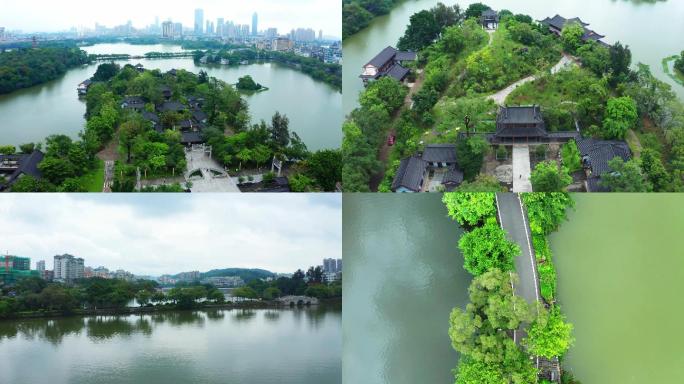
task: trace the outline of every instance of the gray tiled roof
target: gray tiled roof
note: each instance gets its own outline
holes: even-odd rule
[[[187,109],[186,106],[179,102],[171,101],[167,102],[165,102],[159,106],[157,108],[159,112],[163,112],[170,111],[177,112],[182,111]]]
[[[397,51],[396,53],[395,60],[400,62],[405,61],[414,61],[416,60],[417,56],[416,52],[408,51]]]
[[[371,65],[379,68],[385,65],[386,63],[394,58],[397,52],[396,48],[389,46],[384,49],[367,63],[366,65]]]
[[[574,23],[576,22],[583,26],[588,26],[588,23],[584,23],[581,19],[577,18],[566,19],[557,14],[551,18],[547,18],[539,22],[553,27],[559,30],[562,30],[566,24],[570,23]]]
[[[545,137],[547,134],[540,107],[534,106],[501,107],[497,117],[497,129],[496,136],[503,137]]]
[[[410,70],[398,64],[395,64],[387,71],[386,76],[392,77],[398,81],[403,81],[406,77],[409,74]]]
[[[14,181],[22,175],[27,175],[32,176],[38,179],[42,178],[42,174],[37,165],[43,160],[44,156],[43,151],[35,150],[30,154],[0,155],[0,163],[7,161],[17,161],[17,167],[7,178],[6,185],[10,185],[14,183]]]
[[[392,186],[392,190],[395,191],[400,188],[403,187],[415,192],[419,192],[421,189],[421,183],[427,167],[427,163],[418,157],[412,157],[403,159],[396,173]]]
[[[626,142],[614,140],[598,140],[590,138],[586,138],[577,140],[577,145],[582,157],[587,157],[593,174],[598,176],[611,171],[608,162],[616,157],[621,157],[624,161],[628,161],[631,157],[631,152]]]
[[[181,143],[184,144],[196,144],[203,143],[204,141],[200,132],[182,132]]]
[[[423,160],[429,163],[446,163],[453,164],[457,162],[456,150],[456,146],[453,144],[431,144],[426,146],[423,152],[422,159]]]

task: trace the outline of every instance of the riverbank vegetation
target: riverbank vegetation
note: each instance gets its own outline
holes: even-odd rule
[[[37,277],[22,278],[12,286],[7,286],[0,288],[0,318],[31,317],[54,315],[73,315],[93,313],[98,310],[113,313],[125,313],[134,299],[138,306],[153,310],[192,309],[226,303],[224,293],[211,284],[201,284],[197,281],[193,282],[180,282],[167,291],[162,291],[156,282],[148,280],[131,281],[119,279],[89,278],[76,280],[73,284],[49,282]],[[299,269],[290,277],[280,277],[269,281],[257,278],[249,279],[247,285],[233,289],[232,296],[241,299],[267,303],[282,296],[293,295],[315,297],[319,299],[340,299],[342,294],[341,280],[328,284],[324,281],[322,269],[318,267],[312,267],[305,272]]]
[[[342,81],[342,66],[338,64],[326,63],[316,58],[300,56],[290,52],[270,51],[244,47],[237,49],[230,45],[218,45],[214,44],[204,45],[205,42],[198,42],[196,46],[205,50],[203,51],[198,49],[193,52],[194,61],[199,64],[214,64],[227,63],[227,65],[239,65],[244,62],[255,63],[273,62],[304,73],[316,80],[324,82],[340,90]]]
[[[22,48],[10,51],[0,52],[0,94],[9,93],[19,89],[26,88],[53,80],[64,74],[67,70],[90,62],[88,55],[83,51],[77,48],[61,47],[48,47],[44,48]]]
[[[390,10],[402,0],[343,0],[343,11],[342,15],[343,25],[343,40],[356,33],[367,26],[376,17],[389,13]]]
[[[532,233],[542,294],[544,303],[527,303],[525,299],[514,293],[514,288],[518,283],[518,277],[514,272],[513,259],[520,254],[519,246],[507,240],[505,231],[498,224],[495,197],[494,193],[445,193],[442,199],[450,216],[466,230],[458,243],[465,260],[464,268],[475,276],[469,288],[470,301],[464,309],[454,308],[450,315],[448,332],[454,349],[460,353],[459,365],[455,371],[456,384],[485,383],[529,383],[538,381],[538,375],[543,374],[533,365],[534,357],[553,359],[562,357],[573,343],[572,325],[566,322],[555,300],[555,275],[546,236],[557,228],[565,218],[566,211],[573,203],[569,195],[560,193],[545,194],[541,193],[521,195],[529,216],[529,223]],[[518,345],[511,335],[522,326],[526,327],[527,335]]]

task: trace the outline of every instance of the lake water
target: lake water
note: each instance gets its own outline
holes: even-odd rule
[[[341,308],[320,307],[307,309],[212,310],[208,311],[163,312],[149,315],[78,317],[13,321],[0,321],[0,382],[22,384],[81,384],[138,383],[265,384],[329,384],[341,383]]]
[[[440,194],[404,195],[345,194],[343,198],[343,247],[345,266],[343,293],[343,378],[345,384],[380,384],[453,383],[452,370],[457,366],[458,355],[452,348],[448,334],[449,314],[454,306],[464,307],[468,301],[467,292],[471,277],[463,268],[463,260],[456,245],[462,232],[457,223],[449,219]]]
[[[684,232],[684,194],[611,194],[583,195],[575,194],[576,209],[550,239],[558,276],[558,297],[564,312],[575,327],[575,344],[567,355],[564,367],[574,372],[576,378],[585,383],[621,384],[654,383],[684,383],[684,336],[681,331],[684,308],[682,297],[684,289],[684,252],[682,236]]]
[[[654,74],[660,79],[672,85],[680,98],[684,99],[684,86],[678,84],[664,73],[661,63],[661,59],[681,52],[684,48],[684,1],[678,0],[577,0],[569,1],[523,0],[512,2],[505,0],[488,0],[483,2],[497,10],[508,9],[515,13],[528,14],[536,19],[541,19],[559,14],[567,18],[579,17],[585,22],[590,24],[590,28],[605,36],[605,41],[611,43],[619,41],[630,46],[633,57],[633,63],[641,62],[649,65]],[[375,19],[368,28],[345,40],[343,44],[344,65],[343,69],[344,113],[348,113],[358,105],[358,93],[363,90],[362,81],[358,77],[362,70],[362,66],[388,45],[396,46],[397,41],[403,34],[412,14],[432,7],[441,1],[446,4],[460,4],[464,10],[471,1],[415,0],[407,0],[396,7],[390,14]]]
[[[342,134],[341,129],[342,119],[341,104],[342,96],[340,92],[327,84],[314,80],[305,74],[274,63],[254,64],[242,66],[198,65],[190,58],[175,58],[171,59],[152,59],[121,61],[121,65],[142,63],[146,68],[167,71],[174,68],[183,69],[197,73],[201,70],[207,71],[209,75],[230,83],[236,83],[239,77],[250,75],[258,82],[271,89],[265,92],[242,95],[248,102],[253,122],[257,123],[263,119],[270,123],[272,115],[277,111],[287,115],[290,120],[290,130],[298,133],[310,150],[340,147]],[[29,142],[38,142],[52,134],[64,134],[76,138],[84,125],[85,102],[77,98],[76,85],[95,74],[98,63],[70,70],[58,79],[41,85],[0,96],[0,144],[11,144],[18,145]],[[173,52],[183,51],[179,46],[163,45],[101,44],[82,48],[88,52],[100,54],[107,53],[141,55],[150,51]]]

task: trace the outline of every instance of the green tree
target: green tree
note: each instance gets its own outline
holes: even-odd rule
[[[263,292],[263,298],[267,300],[272,300],[277,298],[281,296],[282,295],[281,290],[276,287],[267,287]]]
[[[563,46],[564,50],[570,53],[575,53],[582,43],[582,39],[581,39],[584,34],[584,29],[579,23],[575,22],[575,23],[566,24],[561,32],[561,39]]]
[[[107,81],[116,76],[120,69],[120,65],[113,63],[108,63],[100,64],[97,69],[93,77],[93,81]]]
[[[410,22],[405,31],[404,35],[400,38],[397,47],[401,50],[410,50],[417,51],[432,43],[438,36],[440,32],[440,26],[435,18],[434,14],[428,10],[424,10],[414,14],[410,18]]]
[[[153,294],[146,290],[139,290],[135,296],[135,298],[138,303],[141,307],[145,306],[150,302],[152,295]]]
[[[16,147],[13,145],[3,145],[1,146],[0,147],[0,154],[5,155],[11,155],[15,154],[16,150]]]
[[[459,155],[459,165],[463,171],[465,180],[470,181],[474,180],[480,172],[484,161],[484,156],[489,146],[489,145],[485,139],[479,136],[474,136],[472,137],[459,137],[456,143],[456,150]]]
[[[559,168],[554,161],[545,161],[537,164],[531,175],[530,179],[534,192],[560,192],[565,190],[572,182],[572,177],[568,175],[568,170],[564,166]]]
[[[469,5],[465,12],[465,18],[475,18],[479,20],[479,19],[484,11],[491,9],[489,6],[479,2],[477,3],[473,3]]]
[[[495,269],[473,279],[469,289],[470,302],[464,310],[455,307],[450,314],[449,335],[454,349],[461,354],[461,359],[468,359],[473,364],[478,363],[482,366],[489,367],[488,372],[481,372],[486,377],[497,379],[497,373],[504,379],[499,383],[533,383],[537,378],[536,371],[527,355],[510,337],[509,332],[518,329],[523,322],[531,321],[533,317],[527,303],[522,297],[513,294],[512,284],[517,283],[517,276]],[[474,384],[474,382],[461,379],[460,383]],[[472,378],[476,373],[464,371]]]
[[[624,139],[626,132],[636,124],[638,117],[637,107],[635,102],[630,96],[622,96],[624,97],[612,98],[608,100],[605,116],[603,123],[603,136],[607,139]]]
[[[651,191],[653,187],[643,174],[638,161],[634,159],[625,162],[621,157],[616,157],[607,163],[611,171],[601,175],[601,179],[600,184],[613,192],[647,192]]]
[[[567,169],[569,173],[573,173],[578,171],[582,169],[581,156],[575,140],[571,140],[565,144],[561,148],[561,154],[562,162],[563,166]]]
[[[640,159],[641,168],[642,172],[653,187],[653,191],[658,192],[664,192],[668,190],[670,186],[670,177],[662,162],[660,155],[654,149],[647,148],[642,151]]]
[[[290,140],[289,127],[289,120],[286,115],[282,115],[277,111],[272,118],[272,123],[270,127],[271,139],[277,148],[284,148],[288,146]]]
[[[56,184],[60,184],[68,178],[75,176],[75,171],[73,165],[69,161],[58,158],[53,158],[47,157],[38,166],[38,167],[45,178],[52,183]]]
[[[332,192],[336,190],[336,183],[342,180],[342,153],[338,150],[322,150],[313,153],[306,162],[307,174],[314,178],[323,191]]]
[[[490,218],[484,225],[464,234],[460,239],[458,244],[464,258],[464,268],[473,275],[478,276],[495,268],[504,271],[509,271],[513,269],[513,261],[516,256],[520,254],[520,249],[518,245],[506,239],[506,233],[498,224],[495,218]]]
[[[674,67],[680,74],[684,75],[684,51],[682,51],[680,55],[680,57],[675,60]]]
[[[257,293],[253,288],[249,287],[240,287],[235,289],[234,289],[232,294],[236,297],[246,299],[255,299],[259,298]]]
[[[21,177],[14,182],[11,187],[11,192],[55,192],[56,187],[47,180],[37,179],[30,175],[26,175]]]
[[[548,310],[540,306],[538,315],[535,320],[531,323],[527,330],[527,338],[523,339],[523,344],[533,356],[538,356],[547,358],[562,357],[573,343],[572,331],[573,325],[564,321],[564,317],[561,313],[559,307],[555,306]]]
[[[449,216],[463,226],[476,226],[483,222],[488,218],[496,216],[496,206],[494,193],[481,193],[459,192],[457,193],[444,193],[442,199],[447,208]]]
[[[501,184],[495,177],[490,175],[481,174],[476,177],[474,181],[470,182],[466,181],[454,190],[461,193],[468,192],[501,192],[506,190]]]

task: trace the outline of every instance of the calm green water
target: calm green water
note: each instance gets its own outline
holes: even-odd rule
[[[571,369],[577,378],[584,383],[618,384],[635,383],[667,384],[684,382],[684,335],[681,328],[684,311],[682,296],[684,289],[684,251],[682,247],[684,228],[684,194],[611,194],[607,195],[574,195],[577,210],[569,215],[569,220],[550,238],[558,273],[558,296],[564,311],[575,326],[576,343],[567,356],[565,367]]]
[[[571,1],[521,0],[513,2],[506,0],[488,0],[483,2],[496,9],[508,9],[516,13],[526,13],[538,20],[558,14],[569,18],[577,16],[590,23],[589,27],[606,36],[605,41],[611,43],[619,41],[630,46],[633,56],[633,63],[642,62],[649,65],[658,78],[672,85],[680,97],[684,100],[684,87],[676,83],[664,73],[661,64],[663,58],[681,52],[684,47],[684,0],[575,0]],[[412,14],[424,9],[429,9],[441,1],[446,4],[460,4],[464,9],[473,1],[407,0],[394,9],[390,14],[376,19],[368,28],[345,40],[343,45],[344,61],[343,76],[344,102],[344,114],[348,113],[357,106],[358,93],[364,88],[358,76],[361,72],[363,65],[388,45],[396,45],[398,39],[402,36]]]
[[[261,310],[224,310],[162,313],[140,316],[123,316],[79,317],[44,320],[0,321],[0,382],[16,384],[70,384],[139,383],[274,384],[304,384],[341,383],[341,308],[320,307],[313,309]]]
[[[241,66],[196,65],[191,58],[122,61],[120,65],[142,63],[146,68],[167,71],[174,68],[183,69],[197,73],[201,70],[207,71],[209,75],[231,83],[236,83],[239,77],[250,75],[258,82],[270,88],[269,91],[244,96],[248,103],[253,122],[257,123],[263,119],[269,122],[276,111],[286,114],[290,120],[290,130],[298,133],[310,150],[339,147],[342,135],[341,131],[342,117],[341,107],[342,97],[341,93],[325,83],[313,80],[305,74],[276,64],[256,64]],[[70,70],[61,78],[45,84],[0,96],[0,143],[17,145],[28,142],[39,142],[51,134],[65,134],[76,138],[84,125],[85,102],[77,98],[76,85],[95,74],[97,63]],[[179,46],[159,45],[104,44],[82,48],[88,52],[100,54],[111,53],[140,55],[150,51],[173,52],[182,51]]]
[[[381,384],[451,383],[454,379],[451,370],[457,366],[458,355],[451,347],[448,335],[448,320],[451,309],[456,306],[464,307],[467,302],[467,288],[472,278],[463,270],[463,260],[457,249],[457,243],[462,231],[457,224],[449,219],[438,194],[402,195],[345,194],[343,198],[343,248],[345,263],[343,303],[343,376],[345,384]]]

